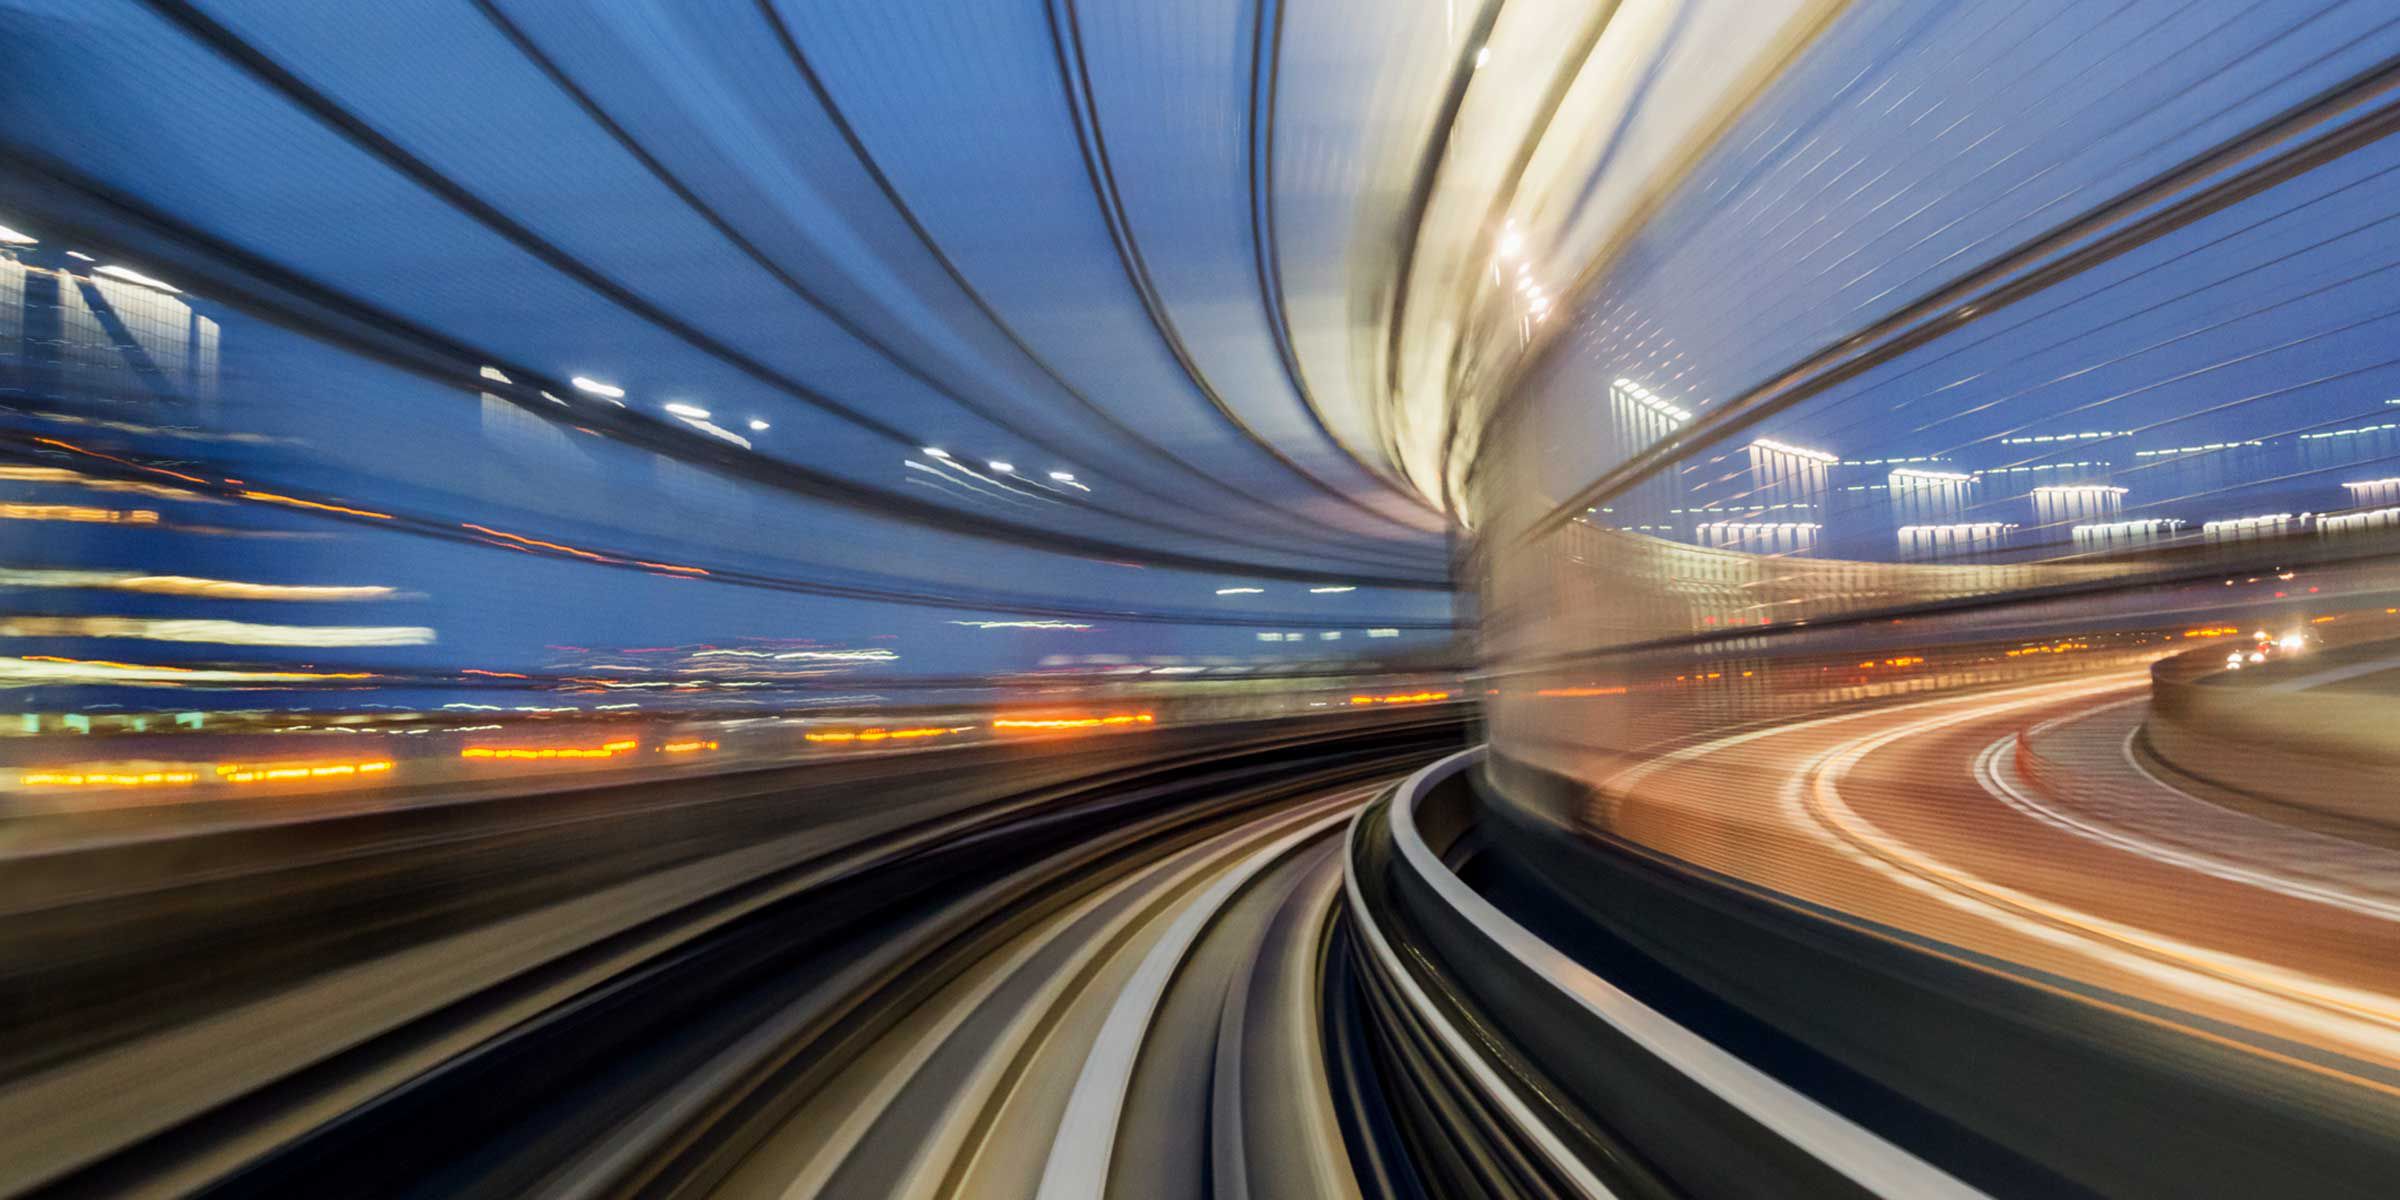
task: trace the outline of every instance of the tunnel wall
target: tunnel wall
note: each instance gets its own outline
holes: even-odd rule
[[[2200,12],[2179,38],[2146,37],[2137,18],[2069,5],[1919,7],[1862,3],[1829,22],[1680,173],[1651,180],[1663,200],[1628,225],[1519,361],[1461,415],[1451,461],[1473,542],[1461,561],[1477,596],[1495,779],[1518,761],[1595,784],[1694,741],[1931,694],[2142,665],[2225,608],[2305,620],[2372,582],[2343,573],[2390,551],[2364,479],[2393,474],[2400,369],[2370,330],[2395,330],[2373,283],[2391,256],[2378,240],[2400,201],[2400,148],[2357,129],[2356,73],[2393,48],[2394,34],[2333,14],[2295,24]],[[1606,803],[1575,803],[1528,787],[1518,801],[1551,821],[1606,823]],[[2298,566],[2332,573],[2287,587],[2275,577]],[[1729,780],[1723,804],[1764,803]]]
[[[2225,671],[2221,650],[2211,647],[2160,660],[2151,669],[2152,705],[2143,727],[2141,749],[2172,770],[2200,783],[2285,806],[2302,813],[2400,828],[2400,808],[2389,787],[2400,759],[2389,732],[2400,713],[2400,702],[2374,691],[2297,689],[2269,684],[2248,687]]]

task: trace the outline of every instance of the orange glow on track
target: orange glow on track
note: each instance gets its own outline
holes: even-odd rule
[[[132,461],[90,449],[58,439],[37,436],[30,439],[37,443],[48,445],[142,470],[198,484],[206,484],[210,482],[201,477]]]
[[[605,743],[596,747],[529,747],[473,746],[460,749],[460,757],[465,759],[496,760],[606,759],[638,749],[638,740],[623,739]]]
[[[1154,722],[1153,713],[1144,713],[1056,718],[1004,718],[991,721],[993,730],[1066,730],[1124,726],[1147,725]]]
[[[81,523],[156,524],[160,517],[156,511],[143,509],[119,510],[76,505],[27,504],[10,502],[0,504],[0,519]]]
[[[914,727],[895,729],[877,727],[860,730],[838,730],[804,733],[805,740],[818,743],[879,742],[889,740],[912,740],[953,734],[973,728],[972,726],[951,727]]]
[[[462,522],[462,527],[477,532],[534,547],[552,550],[593,561],[614,561],[603,555],[566,545],[502,531],[478,524]]]
[[[306,509],[384,520],[394,519],[391,514],[339,505],[306,500],[275,493],[245,489],[236,493],[241,497],[271,503]]]
[[[712,740],[690,740],[666,743],[659,748],[666,753],[686,753],[717,750],[719,744]]]
[[[1425,691],[1412,693],[1395,693],[1378,696],[1370,695],[1353,695],[1348,699],[1352,706],[1421,704],[1449,699],[1452,694],[1447,691]]]
[[[1612,687],[1573,687],[1540,689],[1536,692],[1536,696],[1558,698],[1576,698],[1623,695],[1629,690],[1623,686]]]
[[[2049,654],[2058,654],[2089,649],[2089,643],[2080,641],[2065,641],[2054,644],[2031,646],[2006,651],[2006,656],[2010,658]]]
[[[2215,638],[2237,635],[2240,631],[2238,627],[2230,626],[2212,626],[2187,630],[2183,632],[2182,637],[2189,639]]]
[[[199,779],[196,772],[149,772],[137,773],[46,771],[25,773],[19,778],[22,786],[53,786],[74,787],[97,786],[164,786],[193,784]]]
[[[129,670],[192,673],[200,672],[205,669],[169,665],[132,663],[114,660],[89,660],[43,655],[25,655],[22,661]],[[287,672],[271,672],[262,677],[275,681],[295,679],[366,680],[377,678],[371,673]]]
[[[372,760],[361,762],[307,764],[251,764],[222,763],[216,766],[216,773],[221,781],[236,784],[292,781],[305,779],[352,778],[363,775],[377,775],[391,771],[395,764],[390,760]]]

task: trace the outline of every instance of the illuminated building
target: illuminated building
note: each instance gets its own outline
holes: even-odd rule
[[[2203,537],[2210,544],[2270,539],[2304,531],[2313,523],[2313,514],[2278,513],[2207,521],[2203,526]]]
[[[1888,497],[1893,523],[1898,526],[1933,525],[1957,522],[1965,518],[1972,503],[1975,477],[1964,473],[1913,468],[1895,468],[1887,474]]]
[[[1695,532],[1696,543],[1707,548],[1759,554],[1808,556],[1816,552],[1822,526],[1816,523],[1787,522],[1714,521],[1697,525]]]
[[[2356,508],[2388,507],[2400,504],[2400,477],[2385,477],[2375,479],[2345,482],[2343,486],[2348,494],[2349,507]]]
[[[2036,486],[2030,493],[2034,520],[2038,526],[2049,527],[2087,523],[2103,524],[2117,521],[2121,515],[2124,497],[2128,491],[2126,487],[2101,484],[2073,484]]]
[[[2185,526],[2185,521],[2168,518],[2151,518],[2127,520],[2100,524],[2084,524],[2073,526],[2071,532],[2075,549],[2079,552],[2101,552],[2147,548],[2173,540]]]
[[[1903,526],[1897,532],[1898,556],[1908,561],[1928,561],[1977,557],[2004,549],[2018,526],[2014,523],[1992,522],[1961,522],[1941,524]]]

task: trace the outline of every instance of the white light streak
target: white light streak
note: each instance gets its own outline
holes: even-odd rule
[[[1089,624],[1057,620],[952,620],[946,623],[953,625],[985,629],[1089,630],[1094,627]]]
[[[1780,442],[1771,439],[1759,438],[1750,443],[1753,448],[1795,455],[1815,461],[1831,464],[1839,462],[1838,456],[1830,453]]]
[[[130,639],[177,643],[298,647],[370,647],[427,645],[435,643],[435,631],[425,626],[295,626],[212,619],[181,619],[99,616],[60,617],[22,616],[0,619],[0,637]]]
[[[571,378],[571,384],[578,389],[613,400],[621,400],[626,392],[620,387],[579,375]]]
[[[752,449],[752,443],[744,437],[704,419],[684,417],[685,422],[696,428],[746,449]]]
[[[108,276],[173,294],[180,294],[181,289],[165,282],[121,266],[112,264],[98,267],[94,273]]]

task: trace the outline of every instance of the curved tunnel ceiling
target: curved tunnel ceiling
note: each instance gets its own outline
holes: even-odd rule
[[[1516,323],[1515,296],[1474,285],[1493,230],[1593,219],[1544,213],[1545,185],[1618,150],[1585,137],[1657,40],[1673,5],[1192,3],[892,5],[874,2],[569,5],[487,0],[423,0],[366,6],[156,0],[120,6],[21,4],[19,112],[114,88],[112,105],[79,107],[76,124],[25,121],[7,134],[22,155],[372,313],[549,382],[584,377],[623,389],[634,410],[729,407],[766,426],[753,451],[868,497],[895,496],[1112,544],[1436,580],[1444,575],[1442,482],[1433,460],[1469,330]],[[1535,156],[1555,124],[1581,152]]]
[[[116,128],[18,128],[28,150],[344,298],[542,380],[603,380],[636,409],[737,407],[758,453],[855,487],[969,510],[972,515],[1115,542],[1240,558],[1261,553],[1428,581],[1442,577],[1442,516],[1390,477],[1358,408],[1313,394],[1309,361],[1336,352],[1357,231],[1311,211],[1275,237],[1271,172],[1254,170],[1248,117],[1273,84],[1254,84],[1255,10],[964,6],[947,21],[885,4],[573,6],[461,2],[350,6],[166,3],[52,15],[58,48],[81,56],[80,80],[117,66]],[[1280,174],[1307,180],[1356,147],[1356,131],[1317,128],[1337,139]]]

